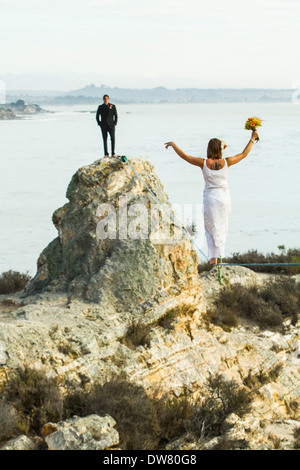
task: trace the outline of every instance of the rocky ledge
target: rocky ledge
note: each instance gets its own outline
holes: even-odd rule
[[[107,158],[78,169],[71,179],[66,194],[69,202],[54,212],[52,220],[59,233],[39,255],[36,274],[22,292],[9,296],[1,296],[2,305],[6,305],[0,316],[0,383],[6,380],[7,372],[23,364],[29,364],[36,368],[46,367],[53,376],[58,377],[62,388],[66,390],[71,383],[85,384],[103,380],[112,373],[126,375],[130,381],[143,386],[149,394],[158,384],[163,391],[179,397],[184,387],[191,395],[200,393],[207,378],[215,374],[220,374],[241,384],[249,374],[269,373],[269,380],[261,384],[256,394],[251,413],[242,419],[234,415],[229,418],[235,422],[231,438],[249,441],[252,449],[273,448],[274,439],[280,439],[284,448],[291,448],[293,430],[299,426],[299,400],[300,392],[299,369],[299,324],[287,324],[284,333],[266,330],[246,322],[227,331],[207,321],[206,315],[214,295],[221,289],[227,289],[218,283],[216,269],[198,275],[198,258],[191,243],[174,224],[170,224],[170,237],[166,238],[167,221],[155,209],[155,200],[128,165],[119,158],[111,159]],[[145,159],[128,157],[128,161],[167,209],[173,213],[169,199],[151,163]],[[223,267],[229,285],[237,282],[248,285],[265,283],[265,277],[244,267]],[[128,340],[129,331],[133,323],[148,329],[149,343],[132,346]],[[190,443],[183,438],[172,444],[177,449],[198,448],[197,442]],[[154,223],[147,239],[144,235],[150,220]],[[103,238],[104,220],[111,236]],[[165,321],[171,316],[173,320],[172,328],[166,328]],[[68,429],[68,425],[60,424],[55,430]]]
[[[32,115],[42,113],[46,113],[50,112],[40,107],[39,105],[35,104],[26,103],[22,100],[16,100],[18,101],[0,105],[0,120],[4,120],[21,119],[21,116],[26,115]]]
[[[8,120],[21,119],[15,115],[15,114],[11,109],[7,108],[0,108],[0,120]]]

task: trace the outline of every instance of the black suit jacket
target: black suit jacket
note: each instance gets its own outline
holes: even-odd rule
[[[108,108],[108,113],[106,117],[106,123],[109,127],[113,127],[117,124],[118,118],[116,107],[113,103],[108,103],[109,109]],[[101,127],[101,123],[103,123],[105,118],[104,115],[105,110],[106,106],[107,105],[103,104],[99,106],[97,110],[96,117],[97,122]],[[100,115],[101,117],[101,122],[100,119]]]

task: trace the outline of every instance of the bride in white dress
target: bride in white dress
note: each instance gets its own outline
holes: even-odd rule
[[[217,264],[217,258],[225,256],[225,245],[228,228],[228,218],[231,211],[231,201],[228,183],[228,170],[229,166],[236,164],[248,155],[252,147],[255,140],[258,136],[258,132],[256,130],[252,132],[250,140],[242,152],[231,157],[223,158],[222,152],[226,145],[224,142],[216,138],[210,140],[207,149],[207,158],[198,158],[186,154],[173,142],[169,142],[165,143],[166,149],[171,146],[179,156],[189,163],[200,167],[203,171],[203,175],[205,183],[203,194],[203,209],[205,233],[208,247],[209,265]]]

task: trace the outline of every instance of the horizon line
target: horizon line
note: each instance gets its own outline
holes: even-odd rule
[[[165,86],[161,85],[153,87],[144,87],[140,88],[134,87],[129,87],[111,86],[102,84],[98,86],[94,85],[95,84],[90,84],[74,89],[63,90],[58,88],[56,89],[51,89],[45,88],[41,89],[33,88],[6,88],[6,91],[49,91],[53,92],[58,91],[62,92],[69,91],[75,91],[90,87],[95,88],[125,89],[128,90],[153,90],[157,89],[176,90],[183,90],[181,89],[188,90],[225,90],[273,90],[282,91],[282,90],[286,91],[297,90],[297,88],[275,88],[267,87],[269,88],[263,87],[241,87],[243,88],[235,87],[183,87],[169,88]]]

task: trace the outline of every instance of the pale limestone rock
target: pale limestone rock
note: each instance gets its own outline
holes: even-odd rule
[[[2,341],[0,341],[0,366],[4,366],[6,363],[7,359],[7,355],[5,343]]]
[[[37,448],[37,444],[33,440],[28,437],[24,435],[21,435],[6,442],[0,449],[1,450],[10,450],[14,451],[18,450],[36,450]]]
[[[43,434],[49,450],[105,450],[117,445],[119,441],[119,435],[114,427],[116,423],[114,419],[108,415],[101,417],[97,415],[90,415],[83,418],[76,416],[74,416],[66,421],[55,423],[47,423],[43,428]]]
[[[69,299],[79,299],[100,305],[103,311],[109,310],[113,314],[129,311],[132,306],[143,309],[145,303],[160,294],[161,289],[170,289],[170,293],[175,295],[178,290],[188,288],[190,278],[197,276],[198,257],[190,241],[170,219],[159,218],[158,210],[160,206],[127,164],[119,158],[113,159],[103,159],[81,168],[74,174],[68,187],[66,195],[70,202],[55,211],[52,220],[58,231],[58,236],[44,249],[39,258],[37,273],[24,290],[24,297],[36,293],[66,291]],[[127,158],[130,163],[168,211],[175,215],[172,207],[152,164],[144,158]],[[100,238],[99,225],[106,214],[104,205],[108,205],[116,219],[116,231],[113,238]],[[148,230],[134,230],[134,224],[138,216],[136,209],[143,211]],[[167,239],[162,235],[170,233]],[[142,219],[139,227],[143,227]]]

